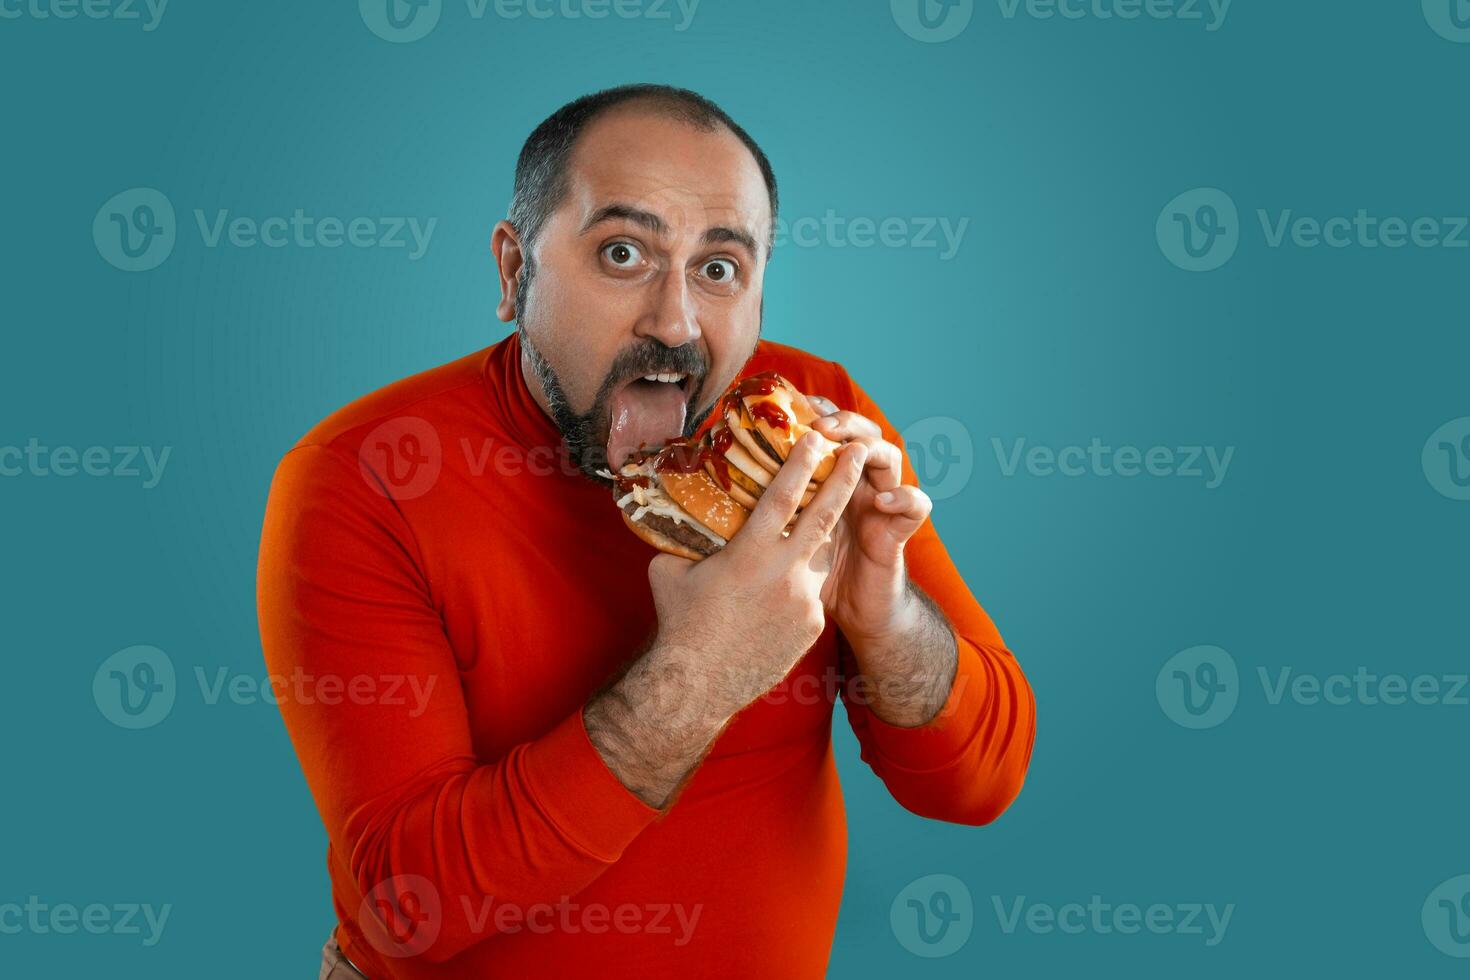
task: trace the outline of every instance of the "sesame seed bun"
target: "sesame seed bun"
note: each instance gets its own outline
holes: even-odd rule
[[[682,509],[708,528],[728,540],[739,530],[749,515],[749,511],[721,488],[704,469],[688,473],[670,471],[659,474],[665,492]]]

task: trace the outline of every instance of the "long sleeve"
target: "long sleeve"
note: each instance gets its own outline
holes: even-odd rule
[[[344,856],[360,893],[392,909],[421,909],[425,896],[400,894],[426,879],[442,909],[437,936],[426,949],[406,950],[439,963],[493,934],[494,923],[474,914],[488,898],[522,907],[576,895],[619,859],[627,845],[659,815],[624,787],[590,744],[579,709],[544,734],[493,759],[476,759],[457,663],[416,552],[415,536],[394,501],[375,490],[360,471],[356,455],[330,446],[306,445],[289,452],[276,472],[265,517],[258,573],[258,605],[263,647],[271,674],[287,681],[279,706],[334,850]],[[358,678],[374,678],[381,697],[351,696]],[[304,678],[305,698],[291,694],[296,677]]]
[[[1012,653],[1007,649],[997,629],[958,573],[930,518],[905,546],[905,560],[910,578],[932,598],[949,620],[955,637],[958,659],[956,676],[947,700],[933,721],[913,729],[889,724],[844,689],[844,700],[849,722],[861,745],[861,756],[902,806],[921,816],[974,826],[991,822],[1018,796],[1030,759],[1035,729],[1034,694]],[[886,439],[903,449],[903,483],[919,484],[900,436],[874,401],[843,372],[850,391],[828,396],[878,423]],[[839,631],[838,646],[844,672],[851,678],[857,671],[851,648]]]

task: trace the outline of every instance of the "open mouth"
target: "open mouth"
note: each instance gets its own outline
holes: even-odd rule
[[[633,379],[629,384],[636,385],[654,385],[673,384],[681,390],[687,398],[691,393],[696,381],[694,375],[681,372],[660,372]]]
[[[680,372],[657,372],[632,379],[614,392],[609,401],[609,429],[606,453],[607,465],[614,470],[623,463],[629,455],[645,446],[655,447],[682,436],[688,413],[690,397],[694,393],[698,379],[694,375]]]

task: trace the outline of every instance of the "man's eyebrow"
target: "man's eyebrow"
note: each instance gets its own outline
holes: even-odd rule
[[[742,245],[753,255],[759,256],[760,249],[754,236],[744,229],[731,228],[723,226],[717,226],[706,230],[703,239],[706,243],[713,244],[732,242]]]
[[[668,229],[663,220],[652,212],[621,203],[612,203],[596,209],[582,224],[577,234],[582,235],[600,223],[617,220],[627,220],[646,228],[657,235],[667,234]],[[732,242],[742,245],[753,255],[760,255],[760,247],[755,237],[745,229],[725,226],[714,226],[704,232],[703,241],[708,244]]]
[[[627,220],[640,225],[658,235],[666,234],[667,228],[659,215],[624,204],[614,203],[602,207],[593,212],[583,223],[577,234],[582,235],[596,225],[609,220]]]

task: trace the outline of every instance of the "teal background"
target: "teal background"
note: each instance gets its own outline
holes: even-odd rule
[[[992,1],[950,42],[922,44],[899,30],[886,2],[703,2],[686,32],[666,20],[471,19],[459,0],[422,41],[392,45],[368,31],[354,4],[172,2],[155,31],[117,20],[0,19],[4,139],[0,444],[173,446],[160,486],[113,478],[4,477],[7,682],[0,688],[7,780],[0,901],[173,903],[161,943],[123,936],[0,935],[0,971],[6,975],[309,976],[332,921],[320,824],[275,707],[203,702],[193,672],[264,675],[254,613],[254,560],[273,464],[311,423],[354,396],[503,337],[488,231],[505,212],[516,151],[532,126],[567,99],[624,80],[675,82],[714,97],[764,145],[780,178],[785,215],[969,219],[959,255],[942,262],[934,248],[782,247],[767,272],[766,335],[843,362],[900,427],[933,415],[959,418],[974,444],[973,478],[934,515],[953,557],[1015,651],[1038,693],[1039,731],[1026,790],[999,822],[981,830],[923,821],[903,811],[859,761],[845,721],[834,722],[850,816],[849,878],[831,961],[832,977],[1112,974],[1211,977],[1294,968],[1332,976],[1464,975],[1424,934],[1420,906],[1439,883],[1467,872],[1466,706],[1270,705],[1255,672],[1464,674],[1470,504],[1435,493],[1419,460],[1430,432],[1470,411],[1469,249],[1268,248],[1254,214],[1449,216],[1468,214],[1464,105],[1470,50],[1431,31],[1419,4],[1236,1],[1218,32],[1181,20],[1006,19]],[[438,217],[430,250],[203,248],[191,211],[286,216],[299,207],[314,215]],[[1083,446],[1094,436],[1116,444],[1236,446],[1227,480],[1003,475],[990,441]],[[1225,941],[1207,949],[1202,936],[1004,933],[990,898],[1059,904],[1099,896],[1108,902],[1236,904]],[[1225,189],[1242,214],[1240,250],[1221,270],[1189,274],[1166,261],[1153,234],[1162,205],[1195,186]],[[112,653],[141,643],[165,650],[180,674],[178,704],[157,727],[131,732],[108,723],[91,698],[93,672]],[[1241,669],[1240,705],[1221,726],[1196,732],[1170,722],[1155,697],[1155,674],[1174,653],[1205,643],[1227,649]],[[100,258],[90,228],[102,202],[131,187],[157,187],[178,210],[178,244],[158,269],[127,274]],[[955,954],[931,960],[909,954],[890,929],[890,905],[909,882],[951,874],[973,895],[973,935]]]

